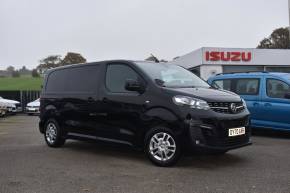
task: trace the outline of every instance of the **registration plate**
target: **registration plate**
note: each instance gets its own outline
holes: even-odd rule
[[[244,135],[245,133],[245,127],[238,127],[240,128],[235,128],[229,129],[228,136],[230,137]]]

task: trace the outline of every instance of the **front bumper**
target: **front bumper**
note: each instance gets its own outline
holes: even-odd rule
[[[0,117],[5,115],[7,111],[7,109],[5,108],[0,108]]]
[[[8,107],[7,110],[9,113],[17,113],[22,112],[22,108],[20,107]]]
[[[198,119],[191,119],[187,121],[189,144],[190,145],[186,145],[191,149],[196,150],[196,149],[200,150],[219,150],[226,151],[246,146],[252,144],[250,140],[251,132],[249,125],[249,116],[246,112],[241,114],[228,117],[226,116],[215,117],[215,118],[202,117]],[[246,128],[244,136],[242,135],[231,137],[228,136],[229,129],[237,128],[240,127],[244,127]]]
[[[40,113],[39,108],[33,107],[26,107],[26,113],[31,114],[39,114]]]
[[[12,112],[18,113],[22,112],[22,108],[20,107],[16,107],[14,111]]]

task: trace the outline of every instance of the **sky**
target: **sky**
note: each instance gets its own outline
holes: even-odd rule
[[[0,0],[0,69],[4,69],[10,65],[20,68],[24,65],[31,69],[36,67],[41,59],[49,55],[64,55],[68,52],[79,52],[89,61],[96,61],[114,59],[123,59],[142,60],[148,57],[151,53],[161,59],[171,60],[175,57],[183,55],[201,47],[227,47],[250,48],[256,47],[263,38],[269,36],[275,28],[289,26],[288,0]]]

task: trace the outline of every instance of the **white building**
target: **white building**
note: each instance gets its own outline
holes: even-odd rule
[[[290,72],[290,50],[273,49],[233,48],[226,48],[204,47],[185,55],[178,58],[170,62],[184,67],[199,75],[201,77],[206,80],[210,77],[216,74],[221,73],[241,72],[256,71],[288,72]]]

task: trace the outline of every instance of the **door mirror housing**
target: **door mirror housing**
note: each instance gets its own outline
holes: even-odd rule
[[[138,81],[130,79],[127,79],[125,85],[125,89],[129,91],[136,91],[140,93],[143,93],[145,89],[143,84]]]
[[[290,92],[289,92],[285,94],[284,98],[289,99],[290,99]]]

